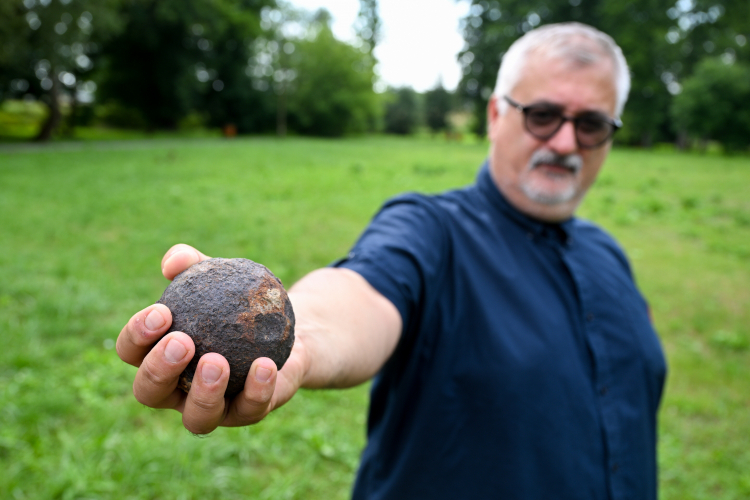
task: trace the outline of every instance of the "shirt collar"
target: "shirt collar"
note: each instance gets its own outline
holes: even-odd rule
[[[490,203],[494,207],[515,223],[522,227],[531,237],[547,238],[555,240],[565,245],[570,244],[574,222],[574,217],[560,223],[548,223],[533,218],[521,212],[512,205],[502,194],[492,178],[489,168],[489,161],[485,160],[478,174],[476,182],[478,189]]]

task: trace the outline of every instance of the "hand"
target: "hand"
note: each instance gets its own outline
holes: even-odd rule
[[[123,361],[138,368],[133,387],[135,398],[144,405],[155,408],[171,408],[181,412],[183,424],[191,433],[207,434],[219,426],[241,426],[257,423],[271,411],[286,403],[301,385],[309,363],[302,341],[297,337],[290,356],[280,372],[270,358],[257,358],[251,366],[243,392],[231,400],[224,398],[230,371],[228,363],[224,357],[216,353],[207,353],[200,359],[188,394],[177,388],[179,376],[195,354],[195,346],[191,338],[183,332],[172,332],[162,338],[172,322],[171,312],[163,304],[154,304],[135,314],[121,331],[116,343],[117,353]],[[166,253],[161,264],[163,275],[170,280],[192,265],[210,258],[188,245],[177,244]]]

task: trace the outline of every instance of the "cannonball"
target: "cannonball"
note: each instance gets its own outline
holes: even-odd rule
[[[214,258],[195,264],[174,278],[158,302],[167,306],[171,311],[173,320],[169,332],[180,331],[190,336],[195,343],[196,353],[180,377],[178,385],[185,392],[189,391],[198,361],[206,353],[219,353],[227,359],[230,367],[230,376],[225,396],[231,398],[242,391],[252,362],[259,357],[269,357],[281,369],[290,354],[294,341],[294,330],[295,320],[291,304],[282,283],[264,266],[247,259],[238,258],[234,259]]]

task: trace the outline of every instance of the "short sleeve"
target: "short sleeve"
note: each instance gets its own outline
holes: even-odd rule
[[[424,307],[426,291],[440,284],[448,248],[443,211],[425,195],[409,194],[394,199],[386,203],[374,218],[346,257],[331,265],[350,269],[361,275],[377,290],[395,305],[402,317],[405,333]]]

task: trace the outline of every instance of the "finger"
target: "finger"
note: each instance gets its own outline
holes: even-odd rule
[[[178,380],[180,375],[195,354],[195,346],[191,338],[183,332],[171,332],[156,344],[144,359],[136,375],[133,387],[133,391],[137,400],[143,404],[155,408],[179,408],[185,396],[183,392],[177,388]]]
[[[177,244],[168,250],[162,260],[161,265],[162,273],[167,279],[171,279],[194,264],[210,258],[196,249],[186,244]]]
[[[276,386],[278,371],[276,365],[271,359],[264,357],[255,360],[252,364],[246,380],[244,390],[232,402],[222,425],[227,426],[239,426],[257,423],[265,417],[273,408],[272,401]]]
[[[252,365],[246,381],[245,390],[233,400],[222,426],[241,426],[256,423],[272,411],[277,409],[289,401],[302,385],[305,375],[309,369],[309,358],[301,338],[297,336],[289,357],[281,370],[277,370],[274,362],[267,358],[259,358]],[[268,380],[264,381],[265,373],[256,371],[258,366],[270,369],[272,373]],[[269,392],[273,393],[269,400]]]
[[[127,363],[137,367],[141,365],[144,358],[148,353],[154,343],[160,340],[171,324],[172,318],[169,308],[161,304],[154,304],[135,314],[128,322],[117,337],[116,350],[120,358]]]
[[[208,353],[200,358],[185,404],[183,412],[183,425],[191,432],[195,434],[207,434],[211,432],[225,419],[226,402],[224,395],[229,379],[230,370],[229,365],[224,357],[216,353]]]

